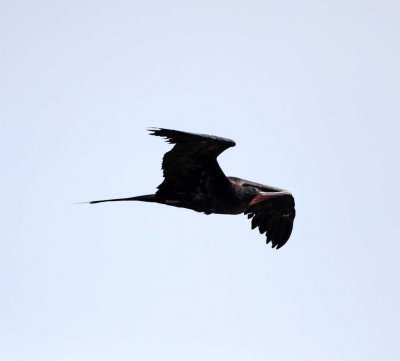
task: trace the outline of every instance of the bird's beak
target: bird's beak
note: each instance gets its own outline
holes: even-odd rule
[[[260,192],[260,194],[253,199],[250,203],[250,205],[253,205],[260,202],[264,201],[268,199],[280,197],[286,195],[290,195],[291,193],[287,191],[279,191],[277,192]]]

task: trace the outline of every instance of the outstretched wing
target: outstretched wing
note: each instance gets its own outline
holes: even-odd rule
[[[174,144],[174,147],[164,155],[162,165],[164,180],[158,187],[157,195],[164,197],[177,197],[179,201],[185,200],[190,201],[201,201],[202,198],[207,198],[212,197],[230,186],[230,182],[221,169],[217,161],[217,157],[227,148],[235,146],[235,142],[229,139],[208,135],[191,133],[167,129],[154,128],[156,129],[150,129],[150,134],[166,138],[168,143]]]
[[[273,198],[263,198],[262,196],[256,197],[250,204],[249,208],[243,214],[247,214],[249,219],[252,218],[252,229],[258,227],[260,234],[266,233],[266,243],[272,242],[272,247],[278,249],[284,245],[288,240],[292,232],[295,215],[295,204],[293,196],[289,194]]]

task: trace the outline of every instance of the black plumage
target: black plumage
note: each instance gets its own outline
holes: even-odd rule
[[[173,148],[164,155],[162,165],[164,179],[154,194],[125,198],[103,200],[88,202],[92,204],[113,201],[140,201],[153,202],[190,209],[207,214],[217,213],[222,214],[247,214],[252,220],[252,229],[257,227],[261,234],[265,233],[267,243],[271,242],[272,247],[280,248],[285,244],[291,235],[295,214],[294,199],[291,193],[282,189],[268,186],[234,177],[226,177],[217,161],[217,157],[226,149],[235,146],[235,142],[229,139],[208,135],[158,128],[150,129],[150,134],[166,138],[167,142],[173,144]]]

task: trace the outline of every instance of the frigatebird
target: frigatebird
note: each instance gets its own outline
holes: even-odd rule
[[[272,247],[278,249],[286,243],[291,234],[295,216],[294,199],[291,193],[285,190],[234,177],[226,177],[217,161],[217,157],[225,150],[236,145],[234,141],[229,139],[210,135],[193,133],[161,128],[149,128],[150,135],[164,137],[169,144],[174,144],[173,148],[164,155],[162,162],[162,167],[164,179],[155,194],[143,195],[132,197],[91,201],[90,204],[119,201],[135,201],[154,202],[171,206],[189,209],[207,214],[229,214],[234,215],[243,213],[252,219],[252,229],[258,227],[260,234],[266,233],[266,243],[271,242]]]

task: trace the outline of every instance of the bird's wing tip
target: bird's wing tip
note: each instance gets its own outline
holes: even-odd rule
[[[155,127],[149,127],[146,129],[151,135],[155,135],[155,133],[161,130],[161,128]]]

